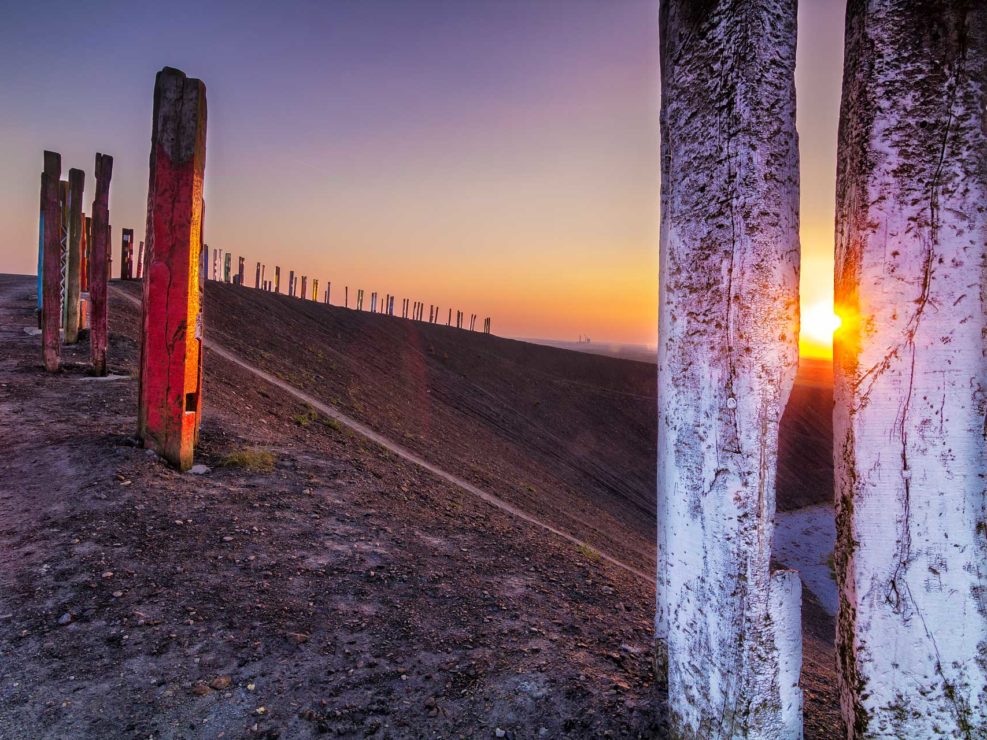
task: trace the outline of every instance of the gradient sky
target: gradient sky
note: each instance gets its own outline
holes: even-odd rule
[[[115,156],[110,208],[116,252],[123,226],[143,237],[153,79],[163,65],[177,67],[207,84],[209,112],[206,177],[206,243],[246,257],[250,285],[257,259],[333,282],[334,302],[344,285],[411,298],[492,317],[495,334],[564,339],[588,334],[595,340],[654,344],[657,320],[658,164],[658,61],[657,0],[350,0],[298,2],[61,2],[0,0],[0,272],[35,272],[38,191],[43,149],[61,152],[63,173],[75,166],[88,173],[86,203],[91,202],[94,152]],[[843,0],[801,0],[797,80],[802,162],[803,307],[831,301],[836,128],[842,58]]]

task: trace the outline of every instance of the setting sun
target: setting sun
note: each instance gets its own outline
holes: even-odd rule
[[[832,352],[832,344],[833,334],[839,327],[841,323],[840,317],[835,314],[831,302],[819,302],[809,307],[802,313],[801,321],[800,349],[802,354],[817,356],[830,356]]]

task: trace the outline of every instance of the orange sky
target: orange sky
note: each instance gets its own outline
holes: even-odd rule
[[[155,71],[168,63],[206,81],[209,101],[206,238],[209,245],[246,256],[249,276],[257,259],[333,282],[334,299],[344,286],[411,298],[493,318],[493,331],[500,335],[654,344],[657,320],[658,164],[657,0],[455,3],[436,1],[315,4],[218,3],[207,8],[182,0],[163,22],[150,5],[110,2],[96,10],[41,0],[13,10],[0,32],[8,65],[0,91],[0,245],[0,271],[34,272],[37,231],[37,181],[44,147],[63,153],[63,171],[80,166],[90,177],[95,150],[115,155],[111,210],[115,245],[124,226],[143,232],[151,94]],[[839,99],[843,5],[840,0],[802,0],[797,78],[802,164],[803,308],[831,302],[836,126]],[[43,46],[52,33],[67,41],[56,50]],[[817,343],[803,343],[804,352],[826,351]]]

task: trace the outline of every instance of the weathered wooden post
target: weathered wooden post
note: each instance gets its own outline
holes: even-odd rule
[[[452,309],[450,308],[449,310],[447,322],[447,326],[451,327],[452,319]]]
[[[213,261],[212,280],[218,280],[219,278],[218,263],[219,265],[219,249],[213,249]]]
[[[90,256],[89,252],[88,231],[87,224],[89,219],[84,212],[81,215],[80,244],[80,267],[79,271],[80,283],[80,295],[88,292],[89,280],[89,272],[88,274]],[[80,315],[80,328],[82,328],[83,323]]]
[[[143,335],[140,371],[138,433],[144,444],[183,471],[192,465],[201,406],[202,323],[199,269],[202,244],[203,188],[206,135],[206,93],[204,84],[173,68],[164,68],[157,76],[155,85],[148,197],[148,270],[144,285]]]
[[[348,286],[344,286],[344,307],[348,309]]]
[[[43,231],[43,241],[44,253],[42,263],[43,274],[42,297],[42,314],[41,318],[43,359],[47,372],[57,372],[60,368],[61,283],[61,253],[62,211],[60,199],[60,155],[54,152],[45,151],[42,179]]]
[[[326,304],[331,305],[331,281],[329,281],[328,283],[327,281],[326,296]]]
[[[45,199],[46,195],[45,190],[46,177],[43,170],[41,177],[39,217],[39,229],[36,286],[37,286],[37,294],[36,309],[38,328],[43,329],[42,325],[44,285],[44,227]]]
[[[280,267],[275,265],[275,273],[274,284],[273,288],[275,293],[280,294]]]
[[[224,272],[224,283],[231,283],[232,263],[232,254],[228,252],[224,253],[224,264],[223,268]]]
[[[313,278],[312,285],[312,299],[314,302],[318,302],[318,282],[319,282],[317,278]]]
[[[841,703],[847,737],[987,737],[987,362],[987,86],[987,4],[980,2],[912,3],[861,0],[847,6],[843,92],[838,143],[835,301],[843,322],[835,340],[835,463],[837,498],[836,570],[840,591],[837,637]]]
[[[129,280],[133,278],[133,229],[124,228],[122,231],[120,276],[121,280]]]
[[[300,297],[303,301],[307,299],[307,276],[301,276],[300,283]]]
[[[111,156],[97,153],[95,160],[95,174],[96,186],[94,199],[91,210],[92,214],[92,240],[90,278],[91,317],[90,322],[90,350],[93,373],[98,376],[105,376],[107,372],[108,322],[108,306],[107,285],[110,273],[109,263],[111,235],[109,221],[108,200],[113,161]]]
[[[60,303],[61,310],[60,319],[60,325],[64,327],[67,305],[66,297],[70,222],[69,213],[70,201],[68,180],[61,180],[59,184],[60,212]]]
[[[237,281],[240,286],[244,285],[245,271],[245,257],[241,256],[238,259],[238,281]]]
[[[143,276],[144,248],[144,242],[143,240],[139,242],[136,272],[136,279],[140,280]],[[203,265],[203,275],[207,274],[207,265]]]
[[[76,169],[69,169],[69,236],[67,270],[66,277],[64,338],[65,344],[75,344],[78,340],[80,294],[81,290],[81,240],[83,224],[82,215],[82,204],[85,176],[83,171]]]
[[[798,358],[799,185],[794,83],[797,1],[757,2],[661,0],[659,25],[661,68],[661,153],[660,314],[658,364],[658,511],[657,630],[659,672],[667,675],[671,732],[676,737],[798,738],[802,733],[800,583],[793,571],[772,571],[771,558],[779,423],[793,384]]]

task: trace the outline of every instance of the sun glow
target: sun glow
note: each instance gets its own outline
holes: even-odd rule
[[[833,334],[840,326],[842,322],[841,318],[834,313],[833,306],[831,302],[819,302],[809,307],[803,311],[801,318],[800,351],[803,355],[820,356],[828,357],[832,355]]]

